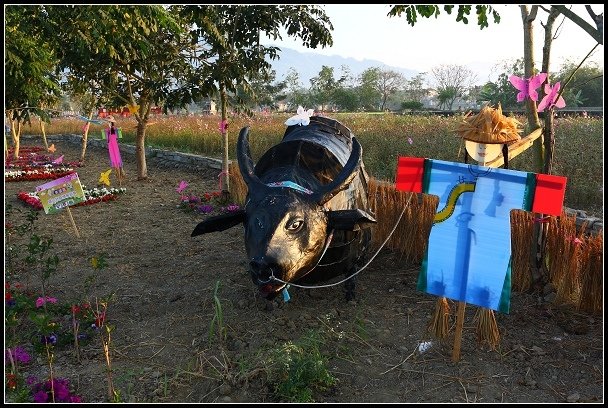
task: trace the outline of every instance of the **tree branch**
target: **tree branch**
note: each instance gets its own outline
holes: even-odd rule
[[[594,22],[599,26],[595,28],[590,24],[578,15],[570,10],[566,6],[560,5],[552,5],[552,9],[553,8],[557,10],[562,14],[580,27],[584,30],[595,40],[600,44],[603,45],[603,16],[598,23],[598,18],[594,18]]]

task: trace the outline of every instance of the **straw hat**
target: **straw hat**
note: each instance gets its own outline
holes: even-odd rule
[[[517,127],[522,124],[514,118],[506,117],[502,114],[502,110],[499,102],[496,109],[489,106],[483,107],[478,114],[472,116],[470,111],[464,117],[464,121],[457,127],[457,132],[463,139],[479,143],[490,144],[511,144],[521,139],[519,134],[522,130]]]
[[[106,117],[105,120],[111,122],[115,122],[115,120],[113,116],[111,115],[110,115]]]

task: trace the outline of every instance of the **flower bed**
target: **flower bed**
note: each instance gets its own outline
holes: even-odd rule
[[[39,166],[9,167],[5,167],[5,182],[29,181],[36,180],[57,179],[74,172],[74,168],[60,164],[47,164]]]
[[[35,146],[20,149],[21,155],[16,160],[12,155],[12,149],[9,149],[9,153],[5,158],[5,181],[7,182],[54,179],[62,177],[74,171],[74,167],[78,167],[82,164],[79,161],[66,163],[61,162],[62,158],[56,159],[48,155],[38,153],[44,149]]]
[[[103,187],[99,188],[87,189],[83,185],[83,191],[85,195],[85,201],[74,205],[75,206],[91,205],[99,202],[103,202],[117,199],[118,195],[126,193],[126,188],[109,188]],[[42,210],[43,208],[42,204],[36,192],[18,192],[17,197],[22,201],[38,210]]]

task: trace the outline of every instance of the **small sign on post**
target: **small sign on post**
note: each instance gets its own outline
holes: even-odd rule
[[[36,191],[46,214],[53,214],[58,212],[65,207],[78,238],[79,233],[70,210],[69,206],[77,204],[85,201],[85,195],[77,173],[75,172],[36,187]]]

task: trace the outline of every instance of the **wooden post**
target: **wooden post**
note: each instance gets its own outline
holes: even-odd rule
[[[452,361],[457,362],[460,360],[461,342],[466,304],[467,302],[459,301],[458,305],[456,327],[455,332],[453,353],[452,354]]]
[[[66,209],[71,221],[73,227],[75,231],[77,238],[80,238],[79,232],[73,217],[69,206],[67,206]]]

